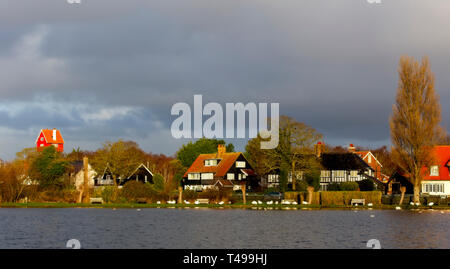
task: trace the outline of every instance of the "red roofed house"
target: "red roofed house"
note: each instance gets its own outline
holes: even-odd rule
[[[53,145],[59,153],[64,151],[64,141],[61,135],[59,130],[55,129],[51,130],[47,129],[41,129],[41,130],[37,139],[36,140],[36,146],[38,151],[42,150],[45,147]]]
[[[348,150],[358,155],[374,170],[373,172],[373,176],[381,182],[386,184],[389,178],[388,176],[382,173],[382,164],[381,164],[370,150],[362,151],[356,151],[356,150],[353,144],[350,144]]]
[[[432,195],[450,195],[450,146],[435,146],[432,153],[432,163],[430,167],[425,167],[421,170],[424,176],[422,182],[422,193],[426,193]]]
[[[184,189],[188,189],[200,191],[212,188],[229,188],[235,190],[241,189],[242,184],[248,187],[246,188],[258,187],[255,183],[256,175],[246,159],[241,152],[233,152],[227,153],[226,150],[225,145],[218,145],[218,152],[210,154],[200,154],[183,176],[183,183]]]

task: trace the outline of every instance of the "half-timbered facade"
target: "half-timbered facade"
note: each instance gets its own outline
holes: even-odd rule
[[[361,181],[365,179],[369,179],[374,180],[374,172],[373,168],[368,165],[365,161],[363,161],[359,155],[351,153],[322,153],[320,157],[322,168],[320,176],[320,184],[321,190],[327,190],[329,184],[333,183],[352,182],[356,182]]]
[[[189,189],[199,191],[205,190],[211,188],[224,187],[228,188],[232,185],[233,190],[241,189],[241,186],[244,185],[248,188],[256,188],[258,185],[255,172],[241,152],[226,152],[225,145],[218,145],[218,153],[206,154],[200,154],[183,176],[183,185],[184,189]]]

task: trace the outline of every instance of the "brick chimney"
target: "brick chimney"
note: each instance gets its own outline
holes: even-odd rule
[[[54,128],[53,131],[52,138],[55,142],[56,140],[56,129]]]
[[[222,157],[225,152],[226,154],[226,148],[224,144],[219,144],[218,146],[218,150],[217,154],[218,158],[221,158]]]
[[[349,144],[348,151],[353,153],[357,150],[356,149],[353,144]]]
[[[322,156],[320,155],[324,152],[323,151],[324,146],[321,141],[319,141],[314,147],[315,153],[318,158]]]

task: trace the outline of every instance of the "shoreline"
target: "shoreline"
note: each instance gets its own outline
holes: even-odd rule
[[[190,208],[194,209],[199,208],[224,209],[260,209],[279,210],[277,209],[285,210],[306,209],[313,210],[311,209],[319,210],[323,209],[344,210],[362,209],[367,210],[396,210],[397,205],[375,205],[370,207],[368,206],[357,206],[335,205],[330,206],[312,205],[272,205],[260,204],[256,205],[250,204],[230,204],[226,205],[212,204],[143,204],[136,203],[104,204],[63,203],[56,203],[4,203],[0,204],[0,209],[3,208],[84,208],[125,209],[127,208],[132,209],[157,208]],[[418,206],[405,205],[400,208],[403,210],[427,210],[431,209],[436,210],[450,210],[450,206],[446,205],[425,206],[426,205]]]

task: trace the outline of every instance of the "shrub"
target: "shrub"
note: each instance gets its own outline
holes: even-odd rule
[[[359,187],[360,191],[373,191],[375,189],[375,185],[373,181],[370,179],[365,179],[363,180],[358,182]]]
[[[186,200],[193,200],[197,199],[198,195],[197,191],[193,190],[184,190],[182,194],[183,199]]]
[[[100,195],[104,202],[107,203],[115,202],[116,199],[115,198],[116,191],[117,191],[115,186],[106,186],[102,188],[101,191]]]
[[[145,184],[141,182],[137,181],[130,181],[126,183],[125,184],[121,190],[120,195],[120,196],[124,198],[128,201],[131,202],[135,202],[139,198],[151,198],[152,196],[152,191],[148,184]]]
[[[308,185],[314,187],[315,192],[320,190],[320,171],[318,170],[314,170],[305,174],[305,181],[306,181]]]
[[[339,187],[341,191],[355,191],[359,189],[359,187],[358,183],[354,182],[343,182],[339,184]]]
[[[330,183],[328,186],[327,190],[330,191],[339,191],[340,189],[340,185],[337,183]]]
[[[296,190],[299,191],[303,192],[307,190],[308,184],[306,181],[302,180],[297,180],[296,183]]]

